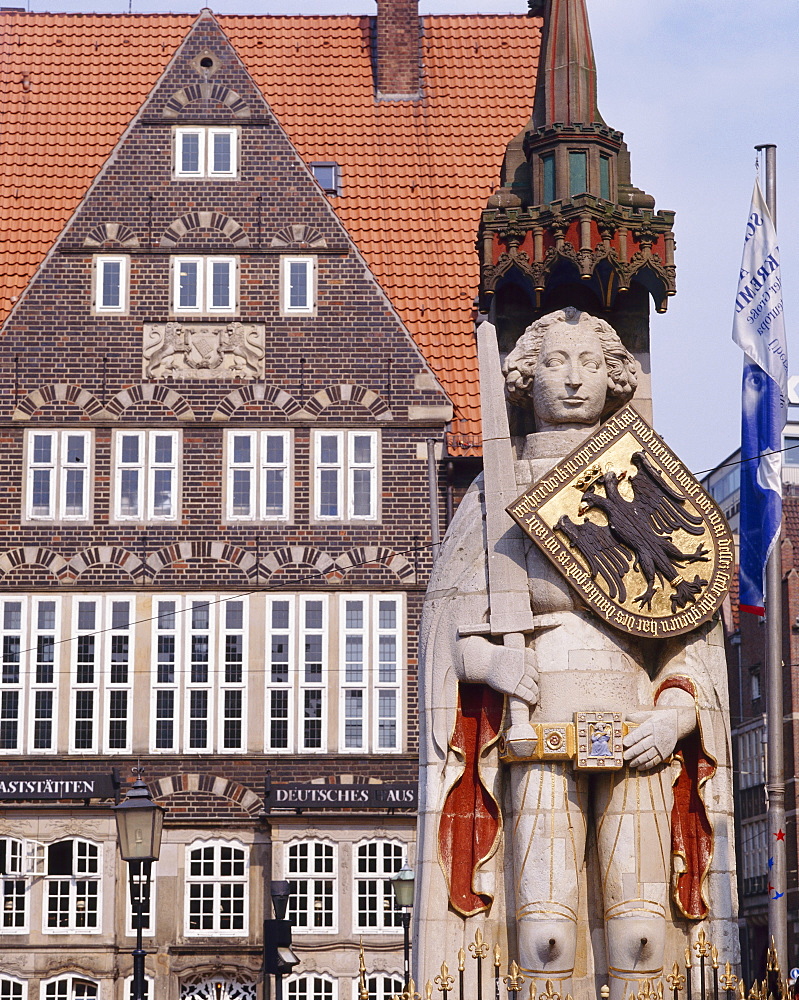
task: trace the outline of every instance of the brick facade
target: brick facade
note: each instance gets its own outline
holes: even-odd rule
[[[251,987],[259,978],[260,925],[269,881],[269,842],[302,835],[293,815],[284,838],[280,814],[262,817],[264,782],[416,781],[416,632],[431,555],[425,439],[441,437],[450,404],[312,176],[294,150],[213,17],[203,12],[1,330],[5,357],[13,372],[13,390],[0,399],[0,436],[5,457],[0,504],[0,599],[32,616],[43,600],[75,615],[86,602],[109,608],[123,594],[134,609],[151,609],[129,627],[135,650],[126,751],[108,753],[109,721],[100,719],[95,751],[75,752],[76,702],[61,678],[57,754],[33,755],[27,717],[20,717],[17,752],[7,743],[0,760],[4,778],[121,772],[124,786],[137,759],[168,813],[164,883],[147,970],[158,996],[177,1000],[191,970]],[[399,595],[402,614],[397,748],[385,753],[339,753],[347,724],[334,677],[325,693],[331,735],[325,751],[295,755],[265,751],[263,693],[269,682],[263,611],[270,599],[319,600],[331,615],[343,615],[348,593],[368,602]],[[250,667],[255,673],[242,725],[258,729],[242,754],[153,752],[154,695],[147,690],[155,655],[154,595],[169,600],[204,594],[220,605],[241,594],[249,600]],[[100,935],[42,935],[32,910],[29,937],[1,937],[8,973],[31,983],[30,1000],[47,976],[76,973],[99,982],[103,1000],[122,1000],[130,967],[119,901],[105,906]],[[193,840],[232,837],[251,847],[260,882],[251,881],[248,932],[237,937],[183,933],[182,852]],[[289,507],[286,519],[233,521],[227,514],[230,431],[289,431]],[[375,436],[377,489],[372,516],[323,519],[315,515],[314,432],[362,433]],[[175,517],[123,520],[114,505],[120,481],[120,433],[176,433]],[[31,516],[33,442],[50,433],[88,432],[89,507],[84,519]],[[204,263],[217,257],[236,260],[235,305],[230,315],[175,318],[173,297],[175,258],[182,255]],[[174,177],[177,127],[236,129],[239,167],[236,179]],[[334,840],[346,815],[340,876],[342,899],[355,899],[350,883],[356,839],[375,835],[376,824],[412,852],[413,815],[317,814],[308,825],[318,838]],[[148,377],[143,357],[148,328],[177,325],[200,345],[195,377]],[[17,802],[0,819],[0,836],[27,836],[48,844],[83,830],[74,805],[42,809],[33,802]],[[222,350],[219,330],[231,324],[264,329],[263,347],[246,355],[262,368],[255,377],[212,369]],[[123,257],[129,269],[128,307],[113,315],[92,308],[98,255]],[[293,254],[315,260],[316,303],[308,315],[286,315],[281,260]],[[353,978],[358,954],[335,957],[337,942],[356,933],[344,913],[303,958],[303,969]],[[124,885],[108,802],[92,805],[83,835],[103,844],[105,873]],[[59,670],[75,679],[74,628],[63,620]],[[401,968],[401,936],[379,937],[383,949],[386,974]],[[383,80],[403,93],[419,86],[397,69],[412,47],[409,33],[407,51]]]

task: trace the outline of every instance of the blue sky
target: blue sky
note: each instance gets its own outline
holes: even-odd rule
[[[790,370],[799,373],[799,345],[792,333],[799,316],[799,68],[795,47],[799,32],[799,3],[787,0],[587,0],[598,64],[600,109],[608,124],[624,132],[632,154],[633,183],[655,196],[658,206],[676,211],[678,291],[665,316],[652,315],[653,374],[656,427],[693,471],[699,472],[719,462],[738,445],[741,354],[731,341],[732,308],[754,175],[755,144],[769,142],[778,145],[778,215],[789,348],[796,356]],[[375,12],[375,0],[209,0],[216,13],[333,14]],[[32,10],[125,12],[130,2],[133,12],[197,12],[203,0],[9,0]],[[420,0],[421,13],[525,13],[526,0]],[[496,72],[509,71],[499,58]]]

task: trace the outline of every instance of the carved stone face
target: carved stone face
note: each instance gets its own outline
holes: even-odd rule
[[[535,368],[532,392],[533,407],[539,431],[555,427],[592,425],[598,422],[605,405],[608,388],[608,374],[601,343],[596,333],[584,327],[563,324],[552,328],[545,334]]]

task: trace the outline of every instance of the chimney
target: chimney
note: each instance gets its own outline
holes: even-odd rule
[[[377,0],[377,29],[376,60],[378,97],[382,99],[416,99],[420,97],[421,26],[418,11],[418,0]]]

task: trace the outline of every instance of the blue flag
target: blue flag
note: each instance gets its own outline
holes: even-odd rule
[[[740,610],[760,615],[765,614],[764,577],[768,557],[779,537],[782,518],[782,435],[787,413],[787,389],[788,367],[779,255],[775,229],[759,185],[756,180],[749,217],[735,307],[733,339],[745,353],[742,394],[741,488],[740,527]]]

